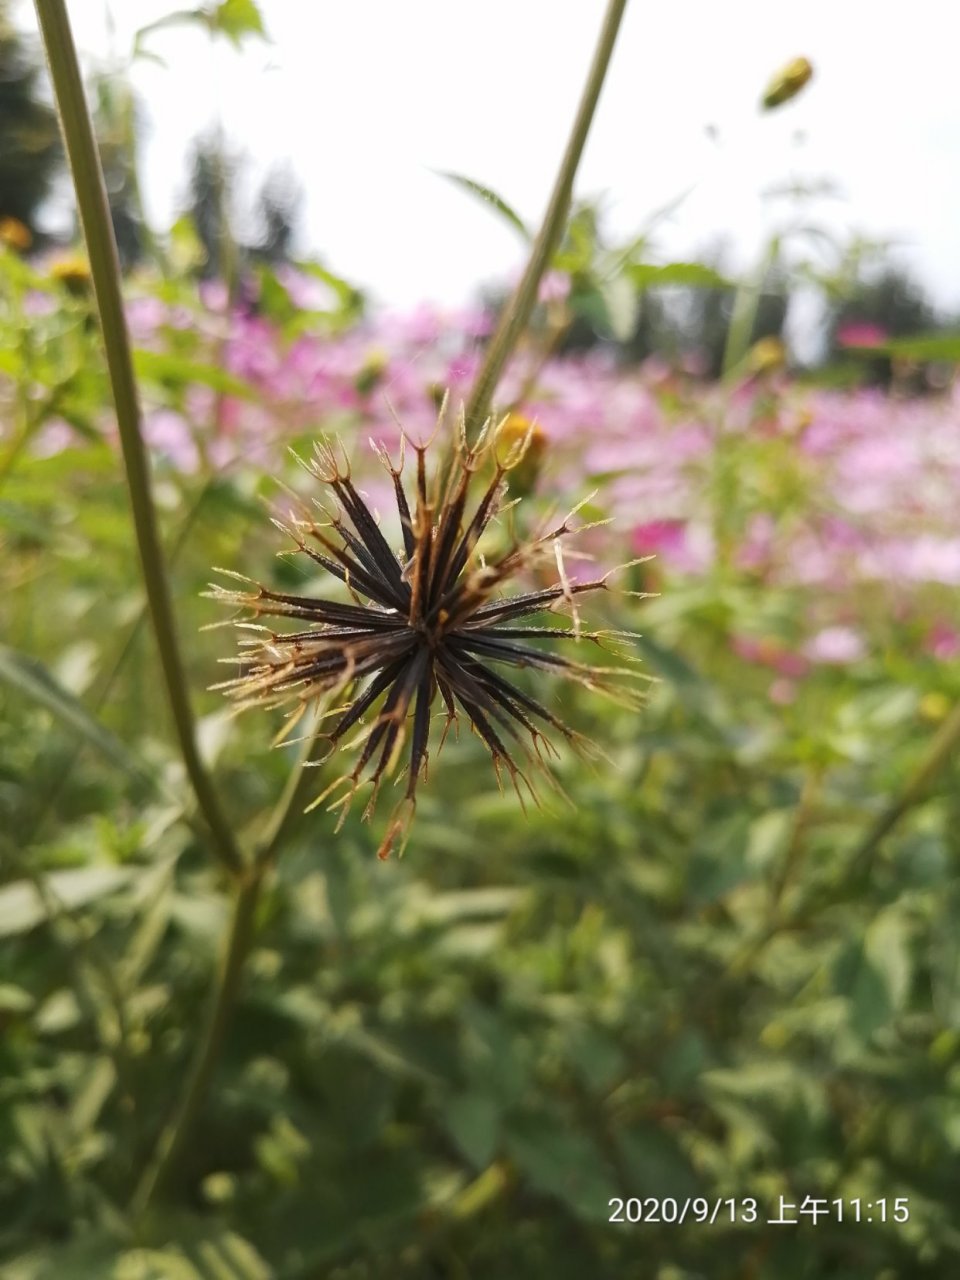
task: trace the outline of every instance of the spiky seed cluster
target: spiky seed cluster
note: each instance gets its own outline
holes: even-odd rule
[[[426,775],[432,706],[438,693],[447,713],[439,747],[462,711],[489,751],[500,783],[503,765],[522,801],[520,782],[539,800],[517,757],[539,769],[556,786],[544,757],[558,754],[542,730],[551,727],[578,749],[592,745],[502,672],[501,668],[528,668],[557,675],[635,703],[637,695],[610,680],[634,672],[585,664],[538,646],[544,641],[602,641],[619,633],[582,630],[576,597],[606,589],[608,575],[586,582],[568,580],[561,549],[577,510],[527,541],[511,539],[505,552],[487,563],[476,547],[489,522],[514,504],[506,502],[508,472],[521,461],[530,437],[498,450],[496,435],[485,430],[475,444],[468,444],[461,417],[451,458],[427,484],[426,445],[414,445],[403,436],[396,466],[381,446],[373,446],[392,479],[402,533],[402,550],[393,551],[351,477],[349,465],[327,442],[318,443],[307,470],[331,490],[338,506],[332,511],[315,501],[323,519],[306,512],[276,525],[292,538],[298,550],[346,586],[353,603],[276,592],[226,570],[217,571],[248,584],[250,589],[231,591],[215,585],[209,594],[222,603],[242,608],[255,618],[280,617],[301,620],[307,629],[283,633],[250,621],[236,623],[255,634],[242,641],[241,675],[218,686],[241,707],[297,702],[281,741],[311,701],[349,689],[353,699],[322,714],[337,720],[325,735],[331,753],[352,729],[367,721],[351,746],[361,748],[352,769],[337,779],[313,802],[313,808],[341,788],[329,809],[341,808],[341,823],[366,774],[374,787],[363,818],[372,812],[382,779],[392,773],[407,740],[406,787],[378,854],[384,859],[409,830],[419,778]],[[500,590],[515,576],[546,558],[553,559],[556,584],[505,597]],[[492,455],[492,476],[474,508],[467,506],[472,479]],[[567,606],[568,627],[516,623]],[[410,442],[416,457],[412,508],[403,479],[405,444]]]

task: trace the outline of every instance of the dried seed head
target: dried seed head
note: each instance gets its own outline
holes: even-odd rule
[[[347,457],[326,440],[317,444],[307,470],[328,489],[337,506],[322,521],[306,510],[278,524],[300,552],[347,588],[351,602],[274,591],[221,569],[246,585],[240,590],[213,586],[209,596],[246,612],[238,676],[218,686],[239,706],[294,704],[293,719],[321,696],[339,704],[322,712],[333,723],[323,734],[331,748],[353,747],[357,753],[351,770],[336,778],[309,807],[325,802],[343,818],[364,781],[373,785],[363,817],[371,814],[382,782],[405,760],[406,786],[378,855],[405,844],[415,809],[417,785],[427,770],[432,708],[438,697],[446,717],[439,746],[462,715],[490,752],[499,783],[504,769],[522,801],[521,783],[538,804],[531,771],[555,783],[546,761],[557,752],[545,733],[552,729],[585,754],[592,745],[504,672],[514,667],[549,673],[636,705],[640,697],[620,679],[639,674],[626,668],[589,665],[542,646],[553,643],[591,642],[599,647],[622,633],[583,630],[577,607],[580,596],[607,589],[609,574],[584,582],[569,579],[560,545],[573,531],[576,511],[527,540],[514,539],[488,563],[478,554],[478,542],[490,522],[507,508],[508,470],[517,463],[516,448],[496,449],[497,434],[485,430],[474,444],[468,443],[461,414],[453,448],[428,482],[425,446],[402,437],[399,459],[395,464],[382,446],[373,445],[392,481],[403,543],[395,552],[352,479]],[[506,584],[533,566],[554,562],[557,583],[511,596],[501,594]],[[303,624],[297,630],[278,631],[248,619],[287,618]],[[570,625],[548,625],[534,616],[567,607]],[[478,497],[471,502],[471,484],[484,461],[491,463]],[[404,481],[405,444],[414,452],[412,479]]]

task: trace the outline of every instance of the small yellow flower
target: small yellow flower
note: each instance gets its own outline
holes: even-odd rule
[[[813,76],[813,67],[809,60],[804,57],[799,57],[792,60],[777,73],[768,84],[762,99],[762,106],[765,111],[775,109],[798,95]]]
[[[535,487],[549,438],[538,424],[517,413],[510,413],[502,422],[496,432],[495,443],[497,459],[509,474],[509,487],[512,497],[528,496]]]
[[[9,216],[0,218],[0,242],[13,249],[20,251],[26,251],[31,247],[33,240],[32,234],[27,226],[17,219]]]
[[[775,337],[767,337],[759,340],[751,348],[747,357],[747,362],[750,372],[754,374],[768,373],[783,368],[786,363],[786,352],[783,342]]]
[[[53,262],[50,267],[50,275],[52,279],[61,284],[74,296],[82,296],[88,292],[90,286],[91,278],[89,263],[85,256],[75,253],[63,257]]]

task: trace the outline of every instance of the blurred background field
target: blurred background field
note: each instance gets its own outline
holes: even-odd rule
[[[733,244],[665,251],[673,203],[622,235],[597,196],[578,201],[527,333],[496,398],[535,433],[518,484],[527,522],[586,498],[584,547],[602,569],[652,554],[623,584],[655,598],[611,595],[589,618],[642,633],[636,648],[654,682],[642,714],[569,690],[537,692],[611,757],[593,768],[564,753],[556,772],[570,799],[523,814],[515,794],[499,792],[482,745],[465,732],[432,762],[405,857],[377,863],[382,823],[335,825],[322,809],[298,821],[258,906],[252,952],[212,1087],[170,1193],[138,1219],[127,1205],[188,1070],[228,913],[226,889],[201,836],[171,731],[146,611],[88,269],[68,224],[59,146],[32,39],[0,19],[0,1106],[0,1273],[5,1280],[450,1277],[817,1278],[889,1280],[954,1276],[960,1253],[960,810],[954,757],[960,687],[960,321],[884,238],[821,224],[810,182],[782,192],[775,225],[744,261]],[[278,170],[251,196],[236,149],[222,132],[197,137],[172,225],[145,220],[132,64],[93,66],[90,85],[121,256],[160,522],[203,752],[238,831],[261,829],[296,760],[295,748],[270,749],[279,714],[227,715],[213,685],[234,642],[203,592],[216,565],[286,589],[307,589],[268,516],[285,511],[284,483],[310,491],[288,450],[305,455],[320,432],[340,434],[371,502],[385,510],[390,492],[367,442],[430,431],[443,392],[464,399],[511,281],[515,255],[464,299],[385,306],[304,241],[294,174]],[[760,1221],[609,1223],[614,1198],[704,1203],[753,1197]],[[264,25],[254,4],[229,0],[177,21],[215,47],[256,47]],[[437,184],[521,242],[531,231],[503,193],[478,198],[476,173]],[[800,298],[806,318],[799,350],[790,321]],[[792,1204],[795,1228],[765,1222]],[[754,101],[774,67],[757,63]],[[350,201],[331,173],[327,199]]]

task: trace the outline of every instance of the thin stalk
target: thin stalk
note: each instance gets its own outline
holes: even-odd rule
[[[124,665],[131,655],[149,613],[149,606],[144,602],[128,627],[114,659],[91,702],[91,714],[98,717]],[[59,768],[48,793],[43,807],[21,839],[24,849],[34,844],[46,820],[54,813],[58,800],[63,793],[84,750],[86,744],[81,740],[69,760]],[[200,511],[213,483],[212,477],[205,484],[181,525],[167,555],[167,564],[172,565],[176,562],[199,515]],[[202,839],[204,831],[199,821],[193,822],[187,817]]]
[[[780,250],[780,238],[775,237],[763,254],[752,276],[740,283],[735,292],[732,312],[725,343],[722,364],[722,376],[726,381],[741,371],[741,366],[749,350],[764,285],[770,270],[777,260]]]
[[[302,811],[305,794],[316,781],[310,776],[314,771],[309,767],[311,755],[320,733],[321,717],[317,714],[312,728],[304,737],[298,757],[289,774],[284,788],[265,826],[254,853],[254,866],[262,873],[273,863],[289,832],[293,823]]]
[[[152,1159],[145,1170],[132,1199],[131,1210],[136,1217],[142,1214],[154,1199],[167,1188],[190,1138],[205,1101],[208,1089],[222,1052],[254,932],[254,918],[262,883],[262,874],[254,871],[236,885],[230,926],[224,948],[217,984],[212,996],[207,1017],[199,1039],[198,1048],[178,1110],[161,1135]]]
[[[595,53],[543,221],[533,245],[525,271],[504,310],[486,350],[484,361],[474,382],[465,412],[467,433],[475,436],[488,415],[500,377],[528,322],[536,301],[539,284],[560,242],[566,222],[575,176],[609,65],[627,0],[609,0]]]
[[[170,592],[151,492],[149,464],[140,429],[140,412],[120,286],[120,270],[101,167],[64,0],[35,0],[66,148],[70,163],[104,341],[145,588],[166,688],[182,758],[201,812],[212,834],[212,846],[221,864],[235,879],[243,873],[244,861],[198,751],[183,662],[177,639]]]
[[[168,1187],[190,1142],[223,1048],[239,990],[243,969],[253,938],[253,922],[265,876],[273,864],[298,810],[298,803],[309,784],[309,771],[304,766],[309,759],[318,736],[321,720],[318,716],[312,730],[304,739],[299,757],[269,818],[256,849],[254,867],[235,885],[231,922],[217,981],[180,1106],[159,1139],[155,1152],[138,1185],[131,1203],[131,1212],[138,1217]]]
[[[900,792],[877,818],[857,846],[849,865],[846,878],[857,883],[866,874],[881,843],[901,818],[923,798],[930,783],[945,764],[960,741],[960,703],[953,709],[934,736],[924,756]]]
[[[780,933],[805,927],[825,905],[835,906],[861,897],[874,859],[883,841],[902,818],[923,799],[931,782],[945,765],[960,741],[960,704],[958,704],[943,723],[920,762],[903,787],[871,825],[856,847],[839,883],[806,898],[790,912],[769,922],[761,934],[748,944],[729,964],[726,976],[738,976],[748,971],[769,942]]]

